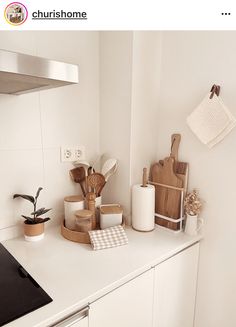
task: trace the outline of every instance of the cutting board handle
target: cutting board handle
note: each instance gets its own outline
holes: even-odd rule
[[[181,134],[172,134],[171,139],[171,152],[170,156],[174,158],[177,163],[178,160],[178,151],[181,138]]]

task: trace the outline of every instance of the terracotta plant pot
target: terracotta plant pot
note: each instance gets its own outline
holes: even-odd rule
[[[40,240],[44,238],[44,223],[39,223],[44,219],[40,218],[37,218],[37,222],[39,222],[35,224],[31,224],[27,223],[27,221],[24,222],[24,235],[26,240],[29,241],[36,241]]]

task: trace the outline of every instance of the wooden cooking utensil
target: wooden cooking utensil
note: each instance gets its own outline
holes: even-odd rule
[[[183,187],[183,182],[174,172],[174,158],[168,157],[163,160],[163,164],[159,162],[153,164],[150,170],[150,181],[155,183],[162,184],[162,186],[158,185],[155,185],[155,212],[161,215],[169,217],[169,218],[178,219],[180,218],[181,196],[181,192],[174,188],[179,188],[179,189]],[[179,223],[171,222],[166,220],[162,218],[156,217],[156,223],[162,226],[168,227],[173,230],[179,230]]]
[[[90,192],[86,194],[86,198],[87,204],[88,209],[92,212],[92,229],[96,229],[96,215],[95,206],[96,194],[92,192]]]
[[[88,187],[91,187],[94,191],[97,197],[98,196],[99,196],[106,182],[104,176],[102,174],[98,173],[92,173],[92,174],[88,176],[87,181]]]
[[[69,173],[72,179],[73,179],[75,183],[79,183],[82,191],[83,195],[86,196],[86,194],[83,183],[85,182],[85,178],[86,176],[84,167],[80,166],[82,167],[77,167],[69,171]]]

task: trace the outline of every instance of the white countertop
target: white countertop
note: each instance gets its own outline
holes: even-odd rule
[[[130,228],[125,229],[129,240],[129,244],[120,247],[97,251],[93,251],[90,245],[86,245],[72,242],[65,239],[61,236],[59,227],[46,229],[45,239],[37,242],[26,242],[23,237],[18,238],[1,242],[8,250],[32,276],[49,295],[54,301],[6,325],[8,327],[43,327],[81,308],[102,296],[108,292],[163,261],[178,252],[200,240],[202,236],[189,237],[183,233],[177,234],[173,234],[168,231],[164,231],[157,228],[153,231],[144,233],[135,231]]]

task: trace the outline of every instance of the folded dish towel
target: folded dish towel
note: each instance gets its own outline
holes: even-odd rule
[[[89,231],[90,241],[91,239],[91,244],[94,250],[98,250],[119,246],[124,245],[128,243],[128,239],[124,230],[122,226],[118,225],[113,227],[107,228],[103,230],[99,230]]]
[[[199,139],[199,140],[210,148],[219,142],[234,128],[236,124],[236,120],[234,116],[230,112],[224,104],[220,97],[214,94],[211,100],[210,97],[210,92],[198,106],[187,118],[187,123],[190,128]]]

